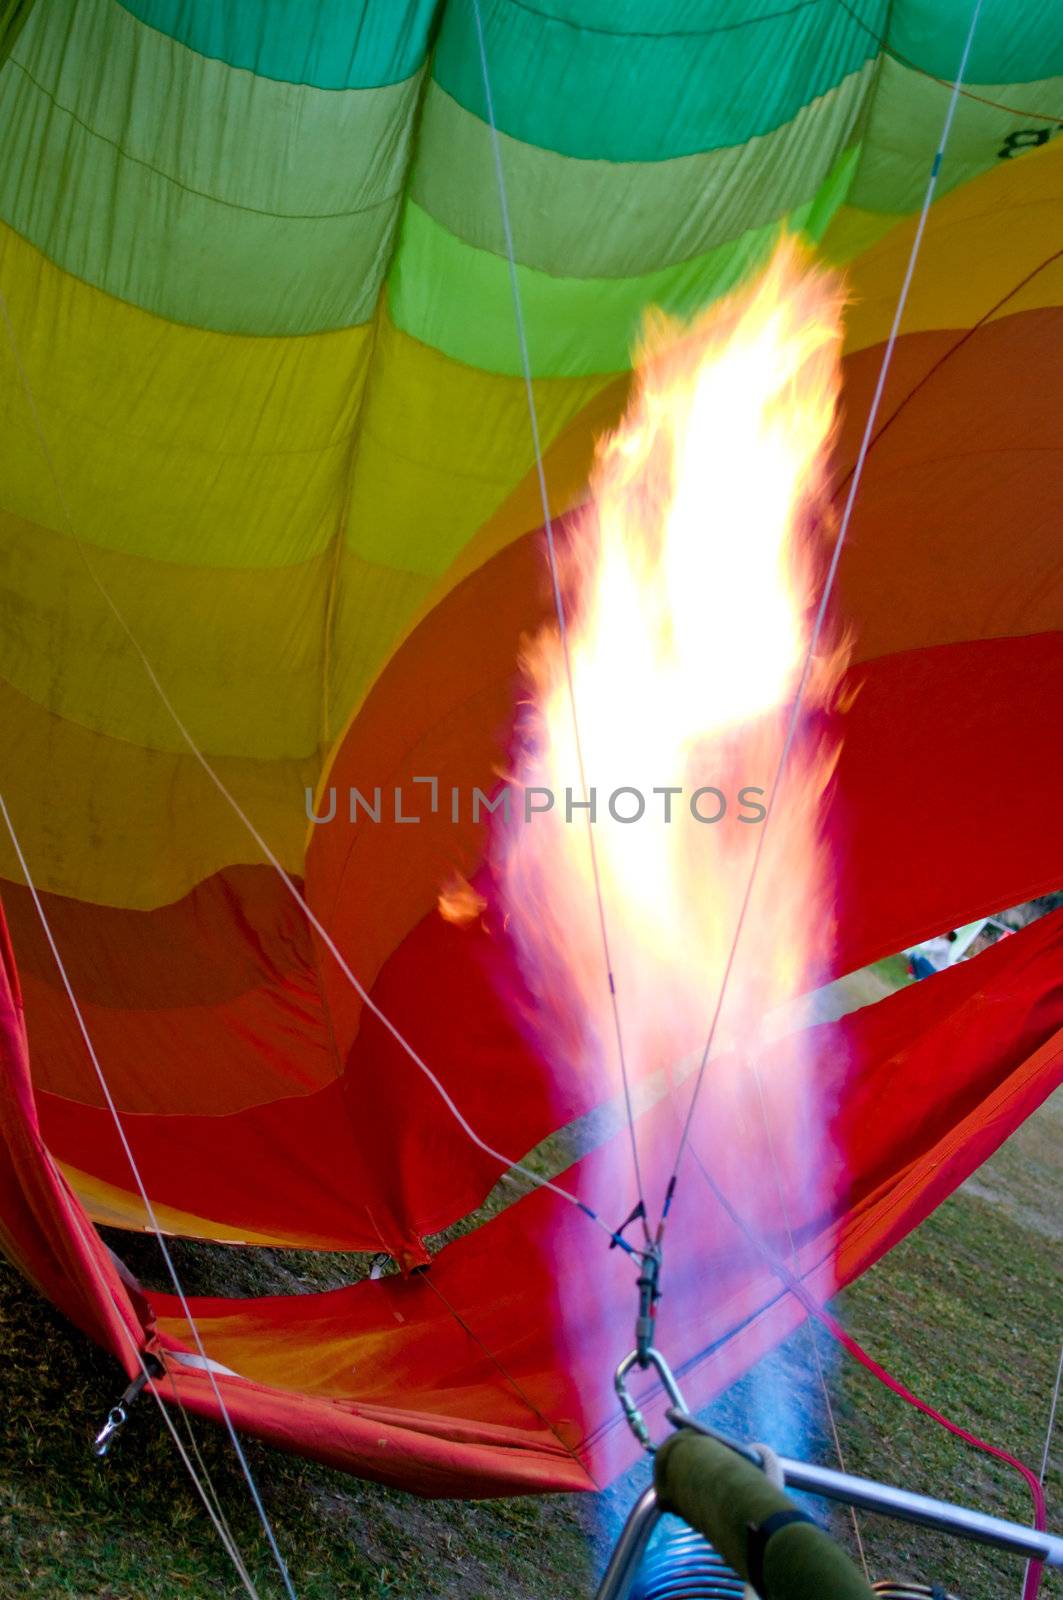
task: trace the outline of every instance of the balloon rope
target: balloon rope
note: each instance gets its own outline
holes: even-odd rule
[[[546,481],[541,438],[505,181],[479,0],[472,0],[501,216],[508,261],[511,294],[535,458],[552,591],[562,652],[583,806],[588,806],[588,787],[570,651],[567,621],[557,559],[555,535]],[[649,1244],[648,1217],[636,1135],[632,1093],[623,1038],[618,995],[611,957],[604,898],[590,809],[585,812],[588,847],[601,943],[618,1059],[620,1068],[635,1181],[644,1236]]]
[[[116,1319],[129,1346],[130,1351],[140,1367],[153,1398],[198,1494],[245,1589],[252,1600],[260,1600],[258,1591],[244,1561],[196,1442],[190,1419],[173,1382],[172,1374],[168,1374],[175,1402],[184,1420],[194,1454],[199,1462],[207,1488],[201,1480],[190,1457],[181,1440],[143,1353],[134,1340],[112,1287],[100,1269],[92,1244],[81,1221],[80,1204],[71,1214],[93,1270],[116,1312]]]
[[[1054,1388],[1050,1404],[1048,1421],[1040,1471],[1040,1480],[1042,1484],[1046,1481],[1052,1440],[1054,1434],[1061,1389],[1063,1382],[1063,1343],[1061,1343]]]
[[[708,1031],[691,1094],[658,1225],[657,1238],[660,1242],[678,1179],[681,1162],[691,1134],[695,1112],[756,881],[771,817],[796,735],[802,701],[808,685],[815,649],[821,634],[875,426],[937,184],[981,10],[982,0],[974,0],[969,26],[929,176],[892,323],[883,356],[838,531],[810,635],[773,782],[767,812],[758,837]],[[767,1136],[775,1184],[781,1204],[795,1272],[797,1257],[789,1210],[785,1199],[758,1064],[752,1060],[762,1123]],[[826,1378],[813,1338],[814,1362],[840,1467],[845,1472],[845,1458]],[[856,1508],[850,1508],[855,1537],[866,1578],[870,1576]]]
[[[1038,1481],[1043,1494],[1046,1484],[1052,1440],[1054,1434],[1061,1389],[1063,1382],[1063,1343],[1061,1343],[1054,1385],[1049,1408],[1049,1413]],[[1028,1561],[1024,1581],[1023,1600],[1026,1600],[1031,1570],[1034,1564]],[[1032,1596],[1036,1599],[1036,1587]]]
[[[811,1322],[807,1322],[808,1340],[811,1351],[821,1394],[824,1402],[835,1453],[842,1473],[848,1473],[848,1468],[830,1392],[819,1348]],[[855,1505],[850,1505],[848,1509],[862,1569],[867,1583],[871,1585],[871,1576],[858,1513]]]
[[[896,1395],[965,1442],[1014,1468],[1023,1477],[1030,1492],[1034,1510],[1034,1526],[1041,1532],[1047,1527],[1046,1505],[1042,1482],[1030,1467],[1009,1452],[984,1440],[955,1422],[923,1400],[873,1358],[808,1288],[796,1270],[791,1271],[751,1229],[712,1178],[697,1152],[693,1149],[696,1164],[713,1195],[734,1224],[761,1255],[772,1270],[803,1307],[807,1314],[817,1320],[843,1349]],[[1021,1600],[1037,1600],[1042,1566],[1041,1562],[1029,1562],[1027,1568]]]
[[[121,1144],[176,1294],[208,1376],[220,1412],[235,1450],[253,1502],[289,1599],[297,1600],[295,1589],[237,1433],[206,1353],[197,1324],[160,1225],[96,1051],[8,810],[4,796],[0,793],[0,808],[45,935]]]
[[[470,1141],[504,1170],[518,1173],[536,1187],[545,1188],[584,1214],[613,1240],[613,1230],[593,1209],[564,1187],[543,1177],[486,1142],[464,1116],[447,1089],[359,981],[337,945],[283,865],[199,747],[167,693],[150,660],[119,607],[96,572],[77,533],[16,338],[6,297],[0,286],[0,312],[28,404],[35,432],[57,497],[66,530],[81,559],[92,582],[136,654],[147,677],[192,757],[245,829],[334,960],[341,973],[365,1006],[433,1087],[441,1101]],[[627,1250],[626,1241],[617,1241]]]
[[[838,532],[819,601],[768,802],[767,812],[759,833],[734,932],[684,1122],[661,1217],[662,1229],[671,1203],[683,1154],[690,1136],[694,1114],[722,1010],[722,1006],[735,961],[778,792],[795,739],[802,702],[808,683],[815,651],[824,623],[875,426],[934,196],[983,2],[975,0],[957,74],[953,83],[942,130],[933,161],[902,284],[850,483]]]

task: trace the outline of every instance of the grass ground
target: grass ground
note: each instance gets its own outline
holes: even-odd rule
[[[117,1389],[113,1365],[0,1262],[0,1596],[38,1600],[206,1600],[243,1593],[150,1401],[142,1399],[111,1459],[101,1466],[90,1454],[90,1441]],[[876,1357],[926,1399],[976,1432],[1039,1466],[1063,1322],[1063,1277],[1058,1266],[1063,1228],[1063,1095],[1057,1095],[956,1195],[838,1301],[843,1320]],[[247,1453],[302,1600],[557,1600],[590,1595],[610,1531],[631,1497],[632,1479],[604,1495],[484,1503],[422,1502],[250,1444]],[[857,1366],[840,1364],[822,1347],[847,1468],[1028,1519],[1029,1501],[1017,1475],[966,1447],[892,1396]],[[1013,1560],[864,1515],[860,1526],[873,1577],[903,1575],[946,1584],[966,1600],[995,1600],[1020,1594],[1021,1568]],[[263,1597],[282,1594],[231,1453],[219,1431],[200,1427],[199,1447]],[[834,1460],[805,1331],[774,1355],[767,1373],[800,1395],[813,1451],[824,1461]],[[722,1423],[740,1429],[759,1376],[754,1373],[718,1401],[712,1412]],[[1053,1523],[1063,1525],[1062,1418],[1047,1486]],[[1063,1598],[1063,1577],[1046,1578],[1043,1595]],[[834,1525],[851,1542],[851,1529],[839,1514]]]

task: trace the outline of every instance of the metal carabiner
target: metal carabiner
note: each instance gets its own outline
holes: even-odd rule
[[[646,1451],[652,1453],[655,1448],[644,1418],[627,1385],[627,1376],[635,1366],[645,1369],[651,1366],[655,1369],[674,1407],[685,1413],[687,1409],[677,1382],[667,1362],[659,1350],[649,1345],[643,1352],[636,1348],[618,1365],[614,1377],[614,1386],[625,1416],[635,1436]]]
[[[153,1354],[147,1353],[142,1356],[142,1370],[129,1384],[119,1400],[110,1410],[102,1427],[94,1438],[93,1453],[98,1458],[105,1458],[115,1438],[127,1422],[130,1408],[148,1382],[162,1375],[164,1369],[160,1360]]]
[[[125,1406],[120,1403],[111,1408],[103,1426],[95,1437],[93,1449],[95,1455],[99,1458],[105,1457],[115,1437],[128,1420],[128,1412]]]

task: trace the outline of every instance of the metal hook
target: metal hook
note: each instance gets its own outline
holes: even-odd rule
[[[125,1424],[128,1419],[128,1413],[124,1405],[119,1403],[111,1409],[103,1426],[95,1437],[94,1444],[94,1453],[99,1459],[106,1456],[115,1436]]]
[[[627,1385],[627,1377],[634,1366],[645,1368],[651,1366],[655,1369],[674,1407],[686,1413],[686,1408],[677,1382],[664,1356],[652,1345],[643,1350],[635,1349],[618,1365],[614,1377],[614,1386],[626,1418],[633,1432],[646,1451],[651,1452],[655,1449],[645,1421]]]
[[[162,1375],[164,1369],[160,1361],[152,1354],[142,1356],[143,1367],[141,1371],[130,1383],[118,1402],[111,1408],[103,1425],[95,1437],[93,1445],[93,1453],[98,1459],[106,1457],[115,1438],[127,1422],[130,1408],[149,1380]]]

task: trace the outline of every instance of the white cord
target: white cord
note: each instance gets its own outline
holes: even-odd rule
[[[4,796],[0,793],[0,809],[46,937],[65,989],[143,1204],[198,1351],[206,1364],[208,1359],[196,1323],[124,1128],[38,892],[9,813]],[[223,1396],[209,1363],[205,1369],[275,1561],[290,1600],[297,1600],[296,1592]]]
[[[888,339],[886,344],[868,416],[851,477],[848,494],[811,633],[783,745],[769,797],[766,816],[761,827],[721,984],[690,1100],[673,1171],[676,1176],[691,1129],[693,1115],[722,1010],[722,1005],[746,918],[776,795],[795,737],[801,704],[808,683],[815,647],[821,633],[874,430],[926,226],[983,2],[975,0],[958,72],[954,81],[939,142],[932,163],[929,178]]]
[[[556,554],[555,537],[546,481],[540,432],[506,188],[479,0],[472,0],[477,34],[503,231],[507,250],[511,293],[538,479],[552,590],[564,665],[582,799],[587,805],[588,789],[569,646],[566,617]],[[625,1103],[637,1195],[642,1208],[643,1233],[648,1244],[650,1235],[636,1135],[632,1094],[621,1025],[619,1002],[610,951],[603,893],[590,809],[585,812],[588,845],[598,922]]]
[[[122,1310],[116,1299],[111,1285],[99,1268],[92,1243],[86,1234],[80,1216],[80,1202],[71,1212],[89,1259],[101,1285],[114,1307],[117,1321],[132,1353],[139,1365],[180,1456],[232,1562],[246,1590],[253,1600],[259,1600],[257,1588],[251,1578],[205,1468],[204,1474],[210,1487],[209,1497],[178,1434],[141,1351],[131,1335]],[[185,1420],[195,1452],[199,1453],[184,1406],[177,1397],[177,1403]]]
[[[1049,1414],[1039,1476],[1039,1480],[1043,1488],[1046,1482],[1052,1442],[1054,1433],[1063,1377],[1063,1343],[1061,1343],[1054,1386],[1049,1409]],[[1029,1570],[1030,1562],[1027,1562],[1024,1571],[1024,1579],[1021,1593],[1025,1594],[1027,1577]]]

